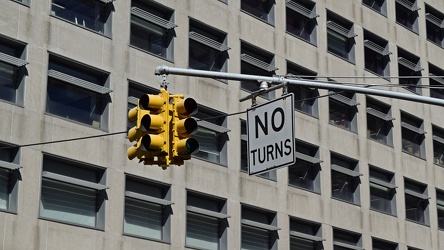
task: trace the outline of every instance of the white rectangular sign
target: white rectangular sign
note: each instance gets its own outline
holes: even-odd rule
[[[289,165],[295,163],[295,147],[294,124],[294,98],[293,93],[291,93],[261,105],[255,106],[247,110],[247,123],[248,145],[248,167],[249,175],[253,175]]]

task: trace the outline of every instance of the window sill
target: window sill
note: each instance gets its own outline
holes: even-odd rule
[[[227,165],[223,165],[222,163],[214,162],[207,160],[206,159],[195,156],[194,157],[192,154],[191,159],[194,159],[210,163],[218,166],[227,168]]]
[[[377,140],[367,137],[368,140],[374,142],[378,143],[385,146],[389,147],[393,149],[395,147],[392,145],[390,145],[386,143],[379,140]]]
[[[124,236],[135,238],[146,240],[152,241],[164,244],[171,244],[170,242],[164,241],[157,239],[146,237],[141,236],[127,233],[123,233],[123,237]]]
[[[66,118],[59,116],[46,112],[43,113],[46,115],[52,117],[56,119],[64,120],[64,121],[68,122],[82,126],[96,130],[102,131],[103,132],[107,133],[110,131],[101,128],[99,127],[95,127],[79,122]]]
[[[328,123],[334,127],[350,132],[354,134],[357,134],[357,131],[354,131],[350,129],[337,125],[331,122]]]
[[[316,116],[312,114],[308,113],[298,109],[296,109],[294,110],[300,113],[308,116],[313,118],[317,120],[319,120],[319,116]]]
[[[375,75],[376,76],[381,79],[383,79],[389,82],[391,82],[391,81],[390,77],[385,77],[387,76],[380,75],[366,68],[364,68],[365,71]],[[364,77],[365,79],[365,76]]]
[[[431,40],[427,39],[427,41],[438,47],[442,49],[444,49],[444,45],[442,44],[437,43]]]
[[[378,11],[370,6],[367,5],[363,3],[362,5],[379,14],[386,18],[387,18],[387,14],[385,12],[385,14],[381,12]]]
[[[340,56],[330,51],[328,51],[328,53],[347,62],[353,65],[355,65],[355,62],[348,59]]]
[[[417,158],[421,160],[425,160],[424,161],[427,159],[420,157],[422,156],[418,156],[407,151],[403,150],[402,152],[413,157]]]
[[[43,220],[51,222],[63,224],[73,226],[79,227],[87,229],[97,230],[98,231],[104,231],[102,232],[106,231],[102,228],[93,227],[85,225],[63,221],[49,218],[41,217],[39,215],[38,219],[41,220]]]
[[[370,211],[376,212],[384,215],[390,216],[396,218],[397,218],[397,215],[395,214],[386,213],[386,212],[372,208],[370,206]]]
[[[240,9],[241,12],[258,20],[260,20],[260,21],[273,27],[275,27],[274,24],[275,23],[270,23],[270,22],[260,18],[244,10]]]
[[[313,191],[315,190],[308,189],[295,185],[289,183],[288,186],[292,188],[300,190],[309,192],[317,195],[321,195],[321,192]]]
[[[424,223],[419,222],[412,220],[406,218],[406,221],[409,222],[419,225],[427,227],[431,228],[429,227],[431,226]]]
[[[277,182],[277,178],[270,178],[263,176],[260,175],[262,174],[249,175],[248,172],[248,171],[241,170],[240,169],[241,173],[243,173],[249,176],[253,177],[259,177],[263,179],[275,182]],[[273,171],[272,169],[271,171]],[[275,169],[274,171],[276,171]]]
[[[133,45],[129,45],[129,47],[142,52],[158,58],[166,61],[173,64],[175,62],[171,59],[168,59],[164,57],[157,55],[148,51],[137,47]]]
[[[79,25],[73,22],[57,16],[50,14],[49,16],[59,20],[63,21],[72,25],[76,27],[78,27],[88,31],[96,34],[106,38],[111,39],[111,35],[107,35],[103,33],[101,33],[92,29]]]
[[[288,31],[286,31],[286,35],[287,34],[300,40],[306,43],[315,47],[317,47],[317,45],[316,44],[311,42],[312,41],[307,40]]]
[[[419,35],[418,31],[414,31],[414,30],[398,22],[395,23],[399,25],[402,27],[403,27],[413,33],[417,35]]]
[[[20,1],[14,0],[10,0],[16,3],[24,6],[29,8],[30,6],[29,7],[29,2],[28,1],[25,3]]]
[[[24,105],[22,104],[11,102],[4,100],[0,99],[0,102],[3,103],[15,106],[20,108],[24,108]]]
[[[332,200],[334,200],[346,203],[352,205],[359,207],[361,207],[361,205],[350,201],[345,200],[332,196],[332,198],[331,196]]]

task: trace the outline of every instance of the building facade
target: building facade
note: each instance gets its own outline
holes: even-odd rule
[[[251,177],[247,168],[246,111],[252,103],[238,101],[259,88],[258,83],[168,75],[168,91],[194,98],[199,103],[199,130],[194,136],[200,142],[200,151],[182,166],[171,166],[165,169],[128,160],[126,152],[131,145],[126,136],[127,129],[133,126],[127,119],[127,112],[142,94],[158,92],[162,77],[153,75],[155,68],[160,65],[213,71],[317,80],[340,84],[349,84],[444,99],[444,1],[437,0],[128,0],[3,0],[0,4],[0,244],[3,249],[141,249],[409,249],[444,249],[444,119],[442,107],[388,98],[345,92],[335,92],[292,85],[287,88],[295,97],[296,164]],[[281,96],[282,89],[257,97],[260,104]]]

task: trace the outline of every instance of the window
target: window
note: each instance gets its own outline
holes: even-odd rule
[[[411,180],[404,178],[405,194],[406,219],[412,221],[425,225],[429,225],[429,214],[428,210],[429,198],[427,194],[427,186]]]
[[[28,5],[28,7],[30,3],[28,2],[31,0],[11,0],[13,1],[21,3],[25,5]]]
[[[105,209],[105,199],[107,199],[106,188],[106,176],[105,169],[79,162],[45,154],[43,160],[42,182],[39,217],[43,219],[46,219],[93,228],[104,229]]]
[[[170,186],[163,184],[142,179],[138,177],[127,175],[126,177],[125,192],[125,206],[123,231],[125,235],[133,236],[157,240],[164,242],[170,242],[171,215],[172,213],[171,190]]]
[[[51,15],[58,17],[73,23],[77,25],[94,31],[103,34],[107,36],[111,36],[111,12],[114,10],[113,1],[111,0],[52,0],[51,11]]]
[[[360,178],[361,174],[358,170],[358,161],[350,159],[332,153],[331,158],[331,177],[332,193],[332,197],[355,204],[360,205],[360,187],[359,189],[360,182]]]
[[[396,10],[395,8],[396,14],[396,22],[401,25],[410,30],[416,33],[418,33],[418,12],[419,8],[417,4],[417,1],[412,2],[408,0],[396,0]]]
[[[432,125],[433,135],[433,147],[434,163],[441,166],[444,166],[444,129],[441,128],[436,126]]]
[[[27,70],[25,66],[29,63],[25,61],[26,53],[26,44],[6,38],[7,37],[0,36],[0,100],[2,100],[20,105],[23,105],[24,101],[24,85],[25,77],[27,74]]]
[[[264,21],[273,25],[274,23],[274,10],[275,0],[241,0],[241,10],[254,16]]]
[[[108,104],[110,100],[109,94],[111,90],[104,86],[109,85],[109,74],[89,67],[85,67],[83,64],[77,63],[65,58],[60,57],[50,54],[49,58],[48,77],[47,95],[46,104],[46,112],[54,115],[97,128],[106,130],[108,117]]]
[[[0,142],[0,210],[12,212],[17,212],[18,194],[18,183],[21,179],[20,170],[20,148],[14,145],[6,143]]]
[[[372,249],[375,250],[398,250],[398,245],[395,243],[389,242],[387,241],[374,238],[372,238]]]
[[[394,184],[394,174],[372,166],[370,166],[369,174],[370,196],[371,209],[392,215],[396,215],[396,201],[395,197],[396,191],[396,187]]]
[[[128,94],[128,106],[127,110],[129,111],[130,110],[138,105],[138,101],[141,96],[147,94],[153,94],[157,95],[160,91],[142,84],[130,81],[129,83]],[[131,129],[132,127],[136,126],[136,121],[132,122],[131,122],[127,120],[127,130]]]
[[[436,190],[437,202],[437,213],[438,227],[439,229],[444,230],[444,191],[440,190]]]
[[[321,168],[319,164],[323,162],[319,158],[319,148],[315,146],[305,143],[301,141],[296,141],[296,163],[293,165],[288,167],[288,173],[289,177],[288,184],[294,186],[315,192],[320,194],[320,172]]]
[[[427,39],[431,42],[441,47],[444,47],[444,15],[443,13],[438,11],[426,4],[425,5],[425,11],[426,27]]]
[[[363,0],[363,4],[368,7],[381,14],[385,16],[387,16],[387,5],[385,0]]]
[[[319,93],[317,89],[292,84],[287,86],[288,92],[292,92],[294,95],[295,103],[294,105],[296,109],[305,113],[312,116],[317,117],[319,116],[318,111],[318,101]],[[316,73],[294,64],[290,62],[287,62],[287,73],[286,78],[293,79],[299,79],[316,80]]]
[[[241,126],[241,171],[243,172],[247,172],[248,174],[248,142],[247,129],[247,125],[245,120],[240,120]],[[273,170],[265,172],[256,175],[264,178],[276,181],[277,177],[276,172],[276,170]]]
[[[317,24],[316,19],[319,15],[316,14],[315,3],[309,0],[296,1],[292,0],[288,0],[286,3],[286,31],[312,44],[316,45],[317,41],[317,37],[316,28]]]
[[[421,68],[420,61],[419,57],[417,57],[409,53],[404,50],[398,48],[398,75],[400,76],[399,80],[399,84],[405,86],[404,88],[412,92],[416,93],[420,95],[421,93],[421,87],[417,88],[417,86],[421,85],[421,72],[424,68]]]
[[[188,192],[187,197],[187,212],[186,246],[188,247],[200,249],[212,249],[216,250],[221,249],[227,249],[227,231],[228,223],[227,206],[226,201],[218,198],[206,196],[191,192]]]
[[[334,228],[333,231],[333,249],[336,250],[363,250],[362,245],[362,239],[361,235],[356,233],[343,230]]]
[[[325,239],[322,238],[321,224],[299,219],[294,218],[290,218],[290,250],[314,250],[323,249],[323,245],[322,243]]]
[[[277,69],[274,65],[274,55],[262,50],[261,49],[245,43],[246,42],[242,42],[241,47],[241,74],[271,76],[274,74]],[[241,89],[250,92],[254,92],[259,90],[259,82],[246,81],[242,81],[240,85]],[[267,93],[261,95],[264,97],[270,99],[274,99],[274,92]]]
[[[192,69],[227,72],[227,64],[228,54],[227,52],[230,48],[226,46],[227,40],[227,35],[195,20],[190,20],[189,45],[189,67]]]
[[[355,94],[351,92],[344,92],[346,91],[337,92],[329,91],[329,120],[330,124],[349,130],[353,132],[357,132],[357,114],[358,110],[356,106],[360,103],[355,102]]]
[[[222,113],[210,109],[205,107],[199,106],[198,108],[199,110],[194,116],[196,119],[199,126],[198,131],[192,136],[199,141],[199,151],[194,153],[193,152],[193,156],[202,159],[218,164],[226,166],[227,164],[227,143],[228,139],[227,132],[229,131],[226,127],[226,115]]]
[[[174,28],[178,26],[174,24],[173,19],[174,11],[152,1],[131,0],[131,17],[130,40],[130,45],[165,59],[172,61],[173,59],[173,39],[175,35]]]
[[[354,37],[356,36],[354,32],[354,25],[350,22],[341,18],[337,15],[329,12],[327,14],[327,35],[328,51],[352,63],[356,62],[355,61],[355,42]]]
[[[430,96],[435,98],[444,99],[444,78],[441,76],[444,76],[444,70],[441,69],[431,64],[429,64],[429,78],[430,92]]]
[[[423,121],[408,114],[401,111],[401,122],[402,144],[403,152],[425,159],[425,147],[424,142],[425,136],[425,132],[423,129]]]
[[[367,31],[364,31],[364,50],[365,64],[365,68],[371,72],[382,77],[390,75],[389,65],[390,61],[390,56],[391,52],[389,51],[388,42],[372,34]]]
[[[393,135],[392,131],[394,118],[391,115],[391,107],[375,100],[375,99],[370,98],[368,96],[366,101],[367,105],[366,112],[367,110],[367,138],[380,142],[389,146],[393,146]]]
[[[276,250],[278,249],[277,244],[278,235],[277,230],[280,230],[277,226],[277,219],[276,212],[273,212],[255,208],[242,205],[241,224],[241,249],[263,249]]]

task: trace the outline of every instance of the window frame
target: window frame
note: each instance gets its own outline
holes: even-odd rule
[[[24,101],[25,83],[28,73],[26,66],[29,64],[27,60],[27,44],[23,42],[1,35],[0,36],[0,69],[4,69],[5,74],[11,82],[12,87],[8,87],[6,83],[0,83],[0,88],[5,96],[4,97],[0,96],[0,101],[1,101],[21,106],[24,106]],[[6,92],[7,88],[10,88],[10,91]],[[11,71],[10,75],[8,71]],[[9,68],[10,70],[6,69]]]
[[[316,146],[300,140],[296,140],[296,150],[295,154],[296,158],[296,163],[288,167],[288,185],[292,187],[298,188],[309,191],[319,194],[321,193],[321,163],[323,162],[320,158],[320,149]],[[306,169],[304,177],[304,181],[308,177],[312,178],[310,183],[306,183],[308,187],[311,183],[311,188],[302,186],[302,183],[300,184],[291,181],[292,172],[301,170],[305,165]],[[300,179],[297,174],[292,174]]]
[[[444,129],[435,125],[432,124],[432,130],[433,136],[432,134],[433,144],[433,151],[434,161],[433,159],[434,164],[439,166],[444,167]]]
[[[198,159],[206,161],[226,167],[228,163],[227,154],[228,141],[228,137],[227,133],[230,131],[227,127],[227,123],[226,114],[208,107],[203,106],[199,104],[198,109],[199,111],[195,114],[193,116],[197,122],[198,126],[198,131],[192,136],[200,142],[200,146],[199,151],[193,153],[192,156]],[[217,135],[216,143],[217,142],[216,148],[218,160],[212,160],[207,157],[212,153],[210,152],[206,152],[207,155],[203,154],[204,150],[204,144],[201,142],[205,141],[197,139],[201,135],[206,131]]]
[[[351,92],[341,91],[339,92],[329,91],[329,124],[333,125],[340,128],[356,133],[358,128],[357,123],[357,116],[358,110],[357,105],[360,105],[356,100],[356,94]],[[338,114],[335,116],[332,114]]]
[[[143,2],[138,0],[131,0],[130,37],[130,47],[136,48],[152,55],[172,62],[174,59],[174,38],[176,37],[175,28],[179,26],[174,23],[174,10],[153,1],[147,1]],[[156,37],[161,40],[161,51],[157,52],[154,51],[155,47],[151,47],[154,42],[151,42],[151,38],[156,39]],[[133,32],[136,28],[148,30],[152,32],[141,32],[149,36],[148,39],[143,39],[139,33]],[[137,18],[154,26],[154,27],[144,26],[136,23]],[[144,45],[149,47],[141,47],[144,46],[136,42],[148,42]],[[162,35],[156,34],[155,27],[157,32],[162,31]],[[134,27],[132,26],[134,21]]]
[[[342,18],[338,15],[332,12],[327,10],[327,49],[328,53],[332,54],[353,64],[355,64],[356,57],[355,56],[355,38],[357,35],[354,31],[354,24],[347,20]]]
[[[360,189],[361,181],[359,177],[363,175],[359,172],[359,161],[331,152],[330,158],[331,178],[331,194],[332,198],[352,204],[360,206],[360,201],[361,197],[360,193]],[[351,192],[351,197],[350,194],[341,195],[344,190]],[[335,189],[335,185],[339,184],[343,186],[339,189]],[[335,194],[335,190],[339,190],[339,193]]]
[[[383,170],[374,166],[370,165],[369,168],[369,182],[370,204],[370,208],[371,210],[395,216],[397,215],[396,204],[396,191],[397,187],[395,184],[395,178],[393,173]],[[389,211],[375,207],[374,205],[375,197],[378,199],[384,199],[377,195],[379,194],[382,195],[386,195],[391,200],[385,200],[386,205],[390,206]],[[374,195],[375,191],[378,194]]]
[[[393,147],[393,128],[394,126],[393,121],[395,118],[391,116],[391,106],[376,100],[367,96],[366,99],[366,105],[367,127],[367,138],[378,142],[388,146]],[[371,130],[372,126],[378,129],[375,135],[373,135],[374,131]],[[383,134],[382,138],[378,138],[380,133]],[[373,126],[372,122],[375,124]],[[376,125],[380,124],[380,126]]]
[[[129,174],[125,174],[125,203],[123,229],[123,235],[134,237],[160,241],[167,243],[171,243],[171,225],[172,205],[174,204],[171,200],[171,187],[170,185],[147,179],[137,176]],[[149,235],[145,235],[129,232],[125,229],[127,224],[126,220],[128,211],[127,210],[128,201],[130,199],[139,203],[143,203],[147,205],[155,206],[160,208],[160,216],[159,220],[161,223],[160,238],[150,237]],[[139,219],[140,222],[143,219]]]
[[[428,196],[427,185],[415,181],[404,177],[404,184],[405,206],[406,220],[423,225],[428,226],[430,225],[429,210],[429,201],[430,197]],[[416,202],[416,207],[414,211],[419,212],[421,217],[421,218],[417,219],[409,218],[408,211],[410,209],[408,205],[408,201],[410,202],[413,198],[415,204]],[[419,215],[415,213],[415,218]],[[420,205],[424,207],[417,207]],[[407,199],[410,198],[410,200]]]
[[[188,67],[192,69],[213,71],[220,72],[227,72],[228,64],[228,52],[231,48],[227,47],[228,34],[227,34],[212,27],[204,24],[196,20],[190,18],[189,23],[189,54]],[[210,65],[205,65],[205,67],[195,67],[192,62],[193,50],[204,52],[203,54],[208,55],[210,64],[213,65],[219,64],[216,68],[208,67]],[[193,61],[204,61],[204,60],[197,58]]]
[[[241,54],[240,56],[241,74],[257,75],[270,76],[274,75],[276,70],[279,70],[274,66],[275,62],[275,55],[260,48],[242,41],[241,42]],[[241,81],[240,85],[240,89],[247,92],[255,92],[259,90],[260,82],[246,81]],[[260,95],[267,99],[274,99],[275,95],[273,91]],[[253,83],[257,88],[253,89]]]
[[[436,189],[436,197],[437,215],[437,224],[438,230],[444,230],[444,191],[439,189]]]
[[[216,220],[218,225],[214,228],[217,233],[217,249],[221,250],[228,249],[227,234],[228,236],[228,226],[229,228],[228,220],[230,217],[228,214],[228,207],[227,200],[222,198],[217,197],[190,190],[187,190],[186,223],[186,233],[185,246],[191,248],[202,249],[206,247],[190,244],[189,241],[190,217],[201,217],[200,220],[205,220],[204,218],[211,220]],[[206,222],[200,221],[201,223],[206,224]],[[205,231],[209,233],[209,229]]]
[[[109,73],[62,56],[51,53],[49,53],[49,59],[47,77],[47,91],[45,109],[45,114],[57,117],[71,122],[106,131],[108,129],[109,117],[109,112],[111,100],[110,94],[112,90],[108,88],[110,79]],[[56,88],[56,87],[65,89],[66,94],[71,91],[71,95],[76,94],[76,96],[91,96],[95,98],[90,100],[90,106],[88,111],[89,115],[85,121],[81,121],[76,115],[82,114],[77,106],[72,106],[67,103],[63,106],[60,102],[61,100],[51,100],[55,95],[50,94],[50,88]],[[74,118],[68,116],[75,107]],[[87,106],[88,103],[83,103],[83,106]],[[87,114],[86,109],[82,112]],[[95,107],[90,107],[92,103]]]
[[[82,20],[78,20],[75,14],[80,12],[70,13],[74,11],[67,8],[60,3],[54,3],[54,1],[68,1],[75,2],[78,4],[84,2],[89,3],[89,0],[51,0],[51,5],[50,16],[68,22],[77,26],[93,32],[99,34],[103,35],[107,37],[111,37],[112,33],[112,13],[114,10],[113,0],[92,0],[95,5],[94,10],[100,9],[101,10],[94,14],[96,15],[93,26],[97,26],[96,25],[97,20],[103,20],[103,22],[98,24],[104,29],[87,27],[84,21],[88,21],[86,16],[79,16]],[[53,8],[58,8],[62,10],[67,12],[65,16],[60,15],[56,15],[57,11]],[[89,5],[84,7],[90,7]],[[100,8],[95,7],[100,6]],[[74,16],[74,18],[71,17]],[[82,24],[81,22],[83,20]]]
[[[436,45],[442,48],[444,48],[444,13],[441,12],[437,10],[429,5],[425,3],[425,8],[426,30],[426,34],[427,40]]]
[[[109,189],[106,185],[107,173],[106,168],[93,165],[88,163],[51,154],[44,152],[43,154],[42,165],[41,184],[39,204],[39,213],[38,218],[41,219],[77,226],[94,229],[103,230],[105,229],[105,219],[106,201],[108,198],[106,189]],[[43,215],[43,213],[51,211],[43,209],[44,194],[43,189],[45,186],[44,182],[54,182],[58,184],[68,186],[72,188],[93,190],[96,194],[94,222],[94,225],[83,224],[78,221],[80,220],[70,220],[58,218],[58,215],[52,216]],[[76,168],[76,173],[72,170]],[[79,170],[83,170],[81,172],[77,172]]]
[[[240,171],[246,173],[248,173],[248,142],[247,129],[247,125],[246,120],[240,119],[240,125],[241,131],[240,138],[241,152]],[[276,169],[273,170],[254,175],[260,177],[274,181],[277,181],[277,174]]]
[[[22,179],[20,170],[22,167],[20,163],[21,155],[21,149],[17,145],[1,141],[0,142],[0,172],[5,172],[4,175],[7,178],[5,191],[5,208],[0,208],[1,211],[13,213],[17,213],[18,206],[19,184]]]
[[[322,224],[310,221],[289,216],[290,223],[289,228],[289,239],[290,237],[289,244],[290,245],[289,249],[293,249],[298,250],[297,248],[292,248],[292,241],[297,240],[304,241],[307,245],[307,243],[312,245],[314,250],[323,249],[323,242],[326,239],[322,237]]]
[[[395,0],[395,1],[396,23],[417,34],[419,33],[418,26],[418,15],[419,17],[418,11],[420,8],[418,7],[417,0],[414,0],[414,2],[410,2],[409,0]],[[410,16],[412,15],[413,12],[413,16]]]
[[[319,102],[317,97],[319,97],[319,91],[315,88],[311,88],[303,86],[289,84],[287,87],[287,91],[293,93],[295,98],[295,110],[311,116],[319,119]],[[297,79],[316,80],[317,73],[295,64],[287,60],[287,71],[286,78]],[[300,101],[304,99],[306,101]]]
[[[420,87],[416,89],[416,86],[421,86],[422,84],[421,75],[422,77],[421,71],[425,69],[421,68],[420,58],[398,47],[398,60],[397,58],[398,66],[398,75],[400,76],[399,80],[399,85],[407,85],[403,88],[411,92],[421,95],[422,91]],[[401,78],[404,76],[408,77],[415,76],[419,76],[416,78]]]
[[[425,148],[426,150],[425,144],[425,140],[424,121],[414,116],[403,111],[401,111],[401,119],[400,123],[401,127],[402,149],[402,152],[415,156],[424,160],[426,156]]]
[[[386,17],[387,17],[387,4],[386,0],[363,0],[362,3],[365,6],[382,15]],[[377,7],[375,7],[375,3],[377,3],[378,2],[382,2],[382,4],[378,3],[380,5]]]
[[[384,78],[390,76],[390,56],[392,53],[389,48],[389,42],[371,33],[364,29],[364,53],[365,69],[370,72],[374,74],[378,75]],[[370,62],[375,62],[375,64],[370,64]]]
[[[398,244],[396,243],[385,240],[372,237],[372,249],[375,250],[398,250]]]
[[[363,250],[365,249],[362,246],[362,235],[354,232],[337,228],[333,228],[333,250],[337,250],[337,247],[342,250],[342,249]]]
[[[240,7],[240,11],[256,18],[262,21],[271,25],[275,25],[275,4],[276,6],[275,0],[241,0]],[[252,6],[250,5],[255,3],[260,5],[262,6]],[[251,2],[251,4],[249,3],[247,1]],[[262,8],[263,9],[258,9],[258,8]]]
[[[267,248],[271,250],[278,250],[278,241],[279,237],[277,231],[281,229],[277,225],[277,212],[271,211],[241,203],[241,240],[240,245],[243,250],[243,245],[246,240],[245,238],[246,230],[251,234],[251,230],[252,231],[260,232],[259,231],[267,233],[267,242],[268,244]]]
[[[286,32],[313,45],[317,45],[317,23],[316,18],[320,16],[316,12],[316,3],[309,0],[305,0],[297,2],[293,0],[286,0]],[[296,27],[295,23],[304,24],[299,27]],[[290,29],[290,27],[295,27],[295,29]],[[300,34],[295,33],[300,31]]]
[[[442,99],[444,99],[444,90],[442,89],[444,86],[444,78],[440,76],[444,76],[444,70],[434,65],[429,63],[429,79],[430,93],[430,97]]]

